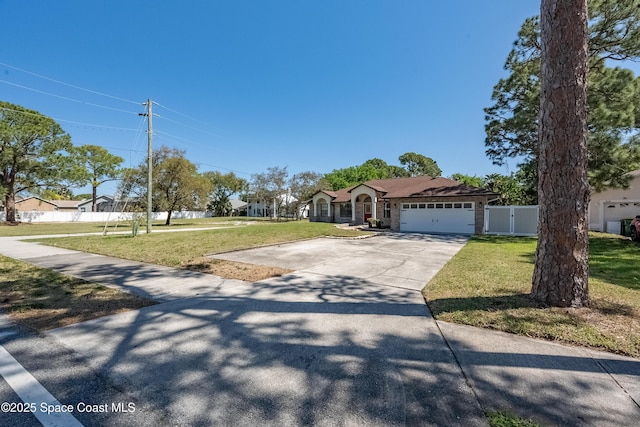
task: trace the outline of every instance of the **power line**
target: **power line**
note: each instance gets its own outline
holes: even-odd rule
[[[64,122],[87,127],[104,129],[105,130],[130,131],[136,131],[136,129],[126,128],[107,126],[78,122],[62,119],[53,117],[49,117],[56,121]],[[0,110],[15,112],[20,114],[36,116],[42,116],[41,114],[24,111],[17,110],[4,107],[0,107]]]
[[[173,120],[163,116],[158,115],[159,118],[178,124],[185,127],[208,135],[217,138],[221,138],[221,135],[192,126],[179,121]],[[154,104],[161,108],[189,119],[195,122],[205,126],[210,126],[210,124],[183,113],[174,109],[169,108],[154,101]],[[215,126],[212,128],[216,129]]]
[[[154,101],[154,104],[169,111],[182,116],[189,119],[194,121],[205,125],[209,125],[208,124],[190,116],[162,105]]]
[[[115,147],[103,145],[101,146],[107,149],[123,151],[135,153],[146,153],[146,150],[136,149],[131,149],[125,148]]]
[[[75,89],[136,105],[145,105],[143,103],[85,88],[17,67],[6,63],[0,62],[0,66],[6,67],[40,78]],[[132,153],[140,153],[145,151],[138,149],[142,126],[144,119],[141,120],[137,129],[108,126],[86,123],[51,117],[54,120],[80,126],[102,130],[112,130],[119,131],[136,132],[133,144],[133,149],[125,149],[113,147],[104,147],[119,150],[128,151]],[[0,80],[0,82],[20,88],[65,100],[82,104],[129,114],[139,114],[136,112],[130,111],[82,101],[33,88],[3,80]],[[155,116],[167,121],[172,122],[190,129],[207,134],[214,137],[220,138],[222,136],[186,124],[182,122],[170,119],[156,114]],[[188,119],[206,126],[210,126],[209,124],[174,109],[165,106],[154,101],[153,103],[159,107]],[[164,132],[160,131],[153,132],[161,134],[171,138],[183,141],[189,144],[202,145],[199,143]],[[200,164],[245,175],[252,175],[249,173],[240,171],[216,165],[202,163]],[[21,114],[34,115],[39,114],[16,110],[0,107],[3,110],[16,112]]]
[[[126,131],[133,131],[137,132],[133,146],[134,148],[130,149],[106,146],[102,147],[115,150],[127,151],[133,153],[144,153],[145,150],[134,149],[138,144],[137,141],[141,133],[141,125],[144,121],[144,119],[140,119],[140,125],[138,129],[120,128],[103,126],[70,121],[62,119],[52,118],[57,121],[69,122],[75,124],[107,129]],[[216,168],[226,170],[240,174],[251,176],[253,174],[221,166],[206,163],[198,162],[199,164]],[[2,107],[0,107],[0,110],[10,111],[27,115],[40,116],[40,114],[23,111]],[[156,133],[166,134],[166,133],[156,131]],[[176,136],[167,134],[168,135],[174,137]],[[187,140],[186,140],[188,142],[192,142]]]
[[[127,132],[137,132],[137,129],[129,128],[123,128],[119,127],[107,126],[93,124],[78,122],[63,119],[53,118],[54,120],[67,123],[74,125],[82,126],[88,128],[93,128],[101,130],[107,130]]]
[[[3,80],[0,79],[0,82],[20,88],[43,94],[54,97],[73,102],[79,103],[85,105],[92,106],[109,110],[131,114],[139,114],[135,112],[102,105],[93,103],[90,103],[56,94],[25,86]]]
[[[207,134],[214,137],[221,137],[221,136],[201,129],[193,127],[178,121],[166,118],[166,117],[160,115],[154,114],[154,116],[167,121],[178,124],[184,127],[200,132]]]
[[[145,119],[144,116],[140,116],[140,120],[138,126],[137,132],[133,143],[132,148],[136,149],[138,145],[140,142],[140,138],[143,132],[142,131]]]
[[[179,140],[192,145],[205,145],[207,144],[200,143],[180,137],[163,131],[156,130],[153,132],[157,135],[163,135],[170,138],[171,139]],[[219,151],[226,152],[225,150],[217,150]]]
[[[88,89],[52,78],[8,64],[0,62],[0,66],[4,66],[15,70],[47,80],[76,89],[125,102],[139,105],[142,103],[119,97]],[[76,99],[41,90],[11,82],[4,80],[0,80],[0,82],[16,87],[50,96],[84,105],[130,114],[138,114],[137,112],[125,110],[94,103],[91,103]],[[159,118],[216,138],[221,138],[221,135],[216,134],[160,115],[155,115]],[[209,124],[174,109],[168,107],[157,102],[152,102],[159,107],[193,121],[208,126]],[[70,120],[55,119],[65,122],[83,126],[87,126],[105,129],[109,128],[116,129],[116,128],[69,121]],[[177,136],[166,133],[164,134],[168,136],[192,144],[198,144]],[[126,129],[122,128],[122,130],[132,131],[132,129]]]
[[[28,74],[41,78],[63,85],[76,89],[95,94],[107,97],[113,99],[134,104],[136,105],[140,105],[140,102],[138,102],[115,96],[92,90],[58,80],[45,76],[26,70],[4,63],[0,62],[0,65],[22,72]]]

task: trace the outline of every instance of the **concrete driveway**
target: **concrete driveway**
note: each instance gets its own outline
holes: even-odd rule
[[[216,292],[173,301],[52,331],[48,335],[81,354],[90,366],[139,400],[166,410],[174,423],[192,425],[292,425],[388,426],[393,425],[486,425],[486,420],[473,393],[424,304],[419,288],[466,242],[465,238],[387,234],[364,240],[321,239],[226,254],[222,258],[294,268],[295,273],[251,284],[235,282],[216,287]]]
[[[370,283],[419,290],[433,277],[466,242],[469,238],[460,236],[388,233],[364,239],[339,239],[323,238],[255,249],[238,251],[212,256],[214,258],[293,269],[299,274],[317,274],[362,279]]]

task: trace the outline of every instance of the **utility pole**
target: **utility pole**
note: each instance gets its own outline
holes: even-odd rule
[[[147,234],[151,233],[152,209],[152,102],[149,98],[146,105],[147,109],[148,127],[147,131],[148,141],[148,156],[147,160],[148,164],[147,189],[147,223],[146,230]]]
[[[152,207],[152,102],[149,98],[147,102],[142,104],[147,106],[147,112],[137,114],[140,116],[147,116],[148,122],[147,134],[148,138],[148,147],[147,164],[148,168],[147,185],[147,213],[146,217],[147,223],[146,230],[147,234],[151,233]]]

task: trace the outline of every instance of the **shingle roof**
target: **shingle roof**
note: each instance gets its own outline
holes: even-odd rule
[[[417,177],[397,178],[367,181],[362,184],[382,193],[384,198],[438,197],[465,196],[493,196],[497,194],[481,188],[468,185],[446,178],[432,178],[428,176],[419,176]],[[332,197],[335,203],[351,201],[351,191],[358,186],[354,186],[346,189],[339,190],[335,192],[329,191],[322,191]]]
[[[81,203],[80,201],[68,200],[54,200],[50,202],[62,208],[77,208],[79,203]]]
[[[36,196],[28,196],[30,197],[20,198],[16,199],[15,202],[18,203],[24,202],[31,199],[35,199],[48,204],[56,206],[56,205],[54,202],[47,200],[41,198]]]
[[[319,191],[315,194],[322,193],[326,194],[332,198],[332,202],[339,203],[347,202],[351,200],[351,196],[349,190],[354,187],[349,187],[349,188],[336,191],[324,190]]]
[[[248,204],[248,203],[241,200],[235,199],[230,199],[229,202],[231,203],[232,209],[239,209],[246,208]]]

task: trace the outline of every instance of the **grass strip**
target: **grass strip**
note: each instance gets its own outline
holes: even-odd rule
[[[600,233],[592,233],[590,239],[590,294],[592,303],[590,308],[572,309],[547,307],[529,298],[537,239],[496,236],[475,236],[425,287],[422,292],[435,317],[440,320],[499,330],[526,336],[545,339],[603,350],[640,358],[640,270],[636,268],[640,245],[627,239]]]
[[[520,418],[506,411],[494,411],[486,413],[487,419],[489,423],[490,427],[542,427],[540,425],[528,420]]]
[[[6,257],[0,255],[0,309],[6,312],[11,320],[30,329],[41,331],[56,328],[99,317],[136,309],[155,304],[153,301],[149,300],[98,284],[91,283]]]

